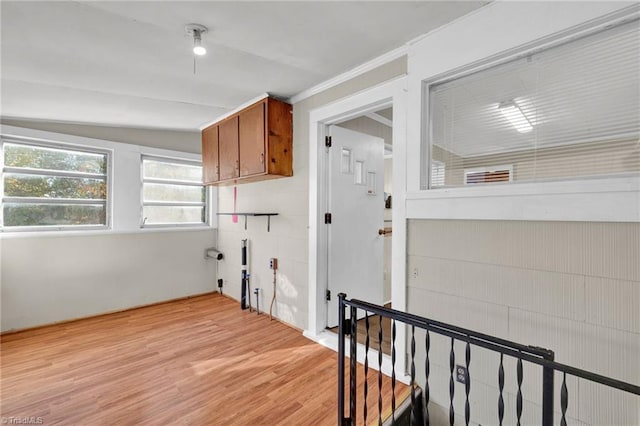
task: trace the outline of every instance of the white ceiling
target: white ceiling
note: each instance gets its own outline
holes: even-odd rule
[[[92,1],[29,2],[25,1],[1,1],[2,91],[2,117],[125,126],[192,130],[264,92],[287,98],[397,47],[418,36],[482,6],[487,1],[396,2],[282,2]],[[212,29],[202,37],[209,54],[197,60],[197,75],[193,74],[192,40],[184,33],[184,25],[193,21]]]

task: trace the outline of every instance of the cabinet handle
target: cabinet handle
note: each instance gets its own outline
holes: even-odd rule
[[[260,160],[261,164],[264,164],[264,153],[261,153]]]

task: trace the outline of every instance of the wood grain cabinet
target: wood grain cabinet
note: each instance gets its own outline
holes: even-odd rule
[[[207,167],[203,167],[203,179],[205,183],[212,182],[216,182],[220,180],[219,165],[219,125],[209,127],[202,132],[202,146],[203,164],[210,165]]]
[[[238,116],[227,119],[219,124],[219,139],[218,143],[219,155],[219,167],[220,173],[219,180],[224,181],[237,178],[239,177],[238,124]],[[208,165],[204,163],[204,169],[213,168],[215,164]],[[206,157],[203,145],[203,162]]]
[[[292,107],[287,103],[268,97],[202,130],[202,151],[205,184],[214,185],[237,184],[289,176],[293,176],[292,161]]]

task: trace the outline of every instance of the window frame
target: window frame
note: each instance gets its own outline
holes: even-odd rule
[[[68,231],[103,231],[111,229],[112,219],[112,210],[113,150],[106,148],[99,148],[92,146],[55,141],[37,139],[1,134],[0,139],[0,170],[2,177],[0,181],[0,233],[8,233],[15,232],[20,233]],[[76,205],[97,204],[95,200],[73,199],[66,198],[56,199],[43,199],[36,197],[8,197],[4,195],[4,174],[8,172],[22,174],[29,174],[18,168],[9,167],[9,172],[4,163],[4,149],[6,143],[20,145],[102,155],[106,156],[106,170],[104,175],[92,174],[79,172],[55,171],[48,171],[44,174],[48,176],[55,176],[100,178],[104,177],[106,188],[106,197],[104,201],[105,215],[105,223],[92,225],[45,225],[23,226],[4,226],[4,204],[8,199],[20,203],[27,199],[36,202],[48,204],[71,204]],[[40,169],[30,169],[37,174]]]
[[[561,44],[640,19],[640,10],[631,7],[619,8],[603,7],[607,13],[600,14],[581,8],[581,14],[560,14],[544,28],[531,24],[533,16],[544,20],[546,11],[533,6],[525,20],[517,10],[495,2],[492,7],[480,13],[481,17],[465,19],[416,42],[409,54],[412,71],[409,75],[409,110],[407,126],[406,215],[408,219],[518,220],[545,221],[612,222],[640,222],[640,173],[636,172],[609,177],[569,178],[561,180],[530,182],[526,181],[505,185],[476,185],[430,188],[431,134],[431,105],[430,86],[486,69]],[[492,31],[478,38],[476,32],[469,32],[469,28],[480,29],[486,19],[508,22],[522,31],[513,39],[505,40],[502,32]],[[474,45],[462,55],[451,55],[446,52]],[[561,10],[575,10],[567,4]],[[449,50],[441,50],[442,45],[449,46]]]
[[[431,180],[433,151],[433,118],[431,112],[433,108],[433,98],[430,92],[432,86],[446,83],[494,68],[502,65],[538,54],[572,42],[634,22],[640,23],[640,13],[606,21],[603,23],[565,30],[563,34],[541,39],[496,55],[452,69],[434,76],[421,80],[421,109],[420,170],[419,192],[424,193],[446,189],[450,191],[454,191],[467,187],[466,183],[462,186],[452,187],[443,186],[433,188]],[[509,184],[504,187],[528,184],[544,185],[551,182],[583,182],[587,180],[604,180],[617,177],[633,176],[633,173],[625,173],[614,175],[590,176],[579,176],[567,178],[561,178],[545,181],[532,182],[526,181],[513,181],[511,172]],[[517,190],[507,190],[511,192],[517,193]],[[466,182],[466,168],[464,172]]]
[[[172,164],[180,164],[203,167],[202,162],[180,158],[149,154],[142,153],[140,157],[140,212],[139,223],[140,229],[156,229],[160,228],[164,229],[179,228],[197,228],[210,227],[210,214],[211,196],[208,186],[202,182],[201,185],[196,185],[187,181],[156,178],[144,178],[144,163],[145,159]],[[205,194],[205,199],[203,203],[187,202],[145,202],[144,197],[144,191],[145,183],[154,183],[195,187],[203,187]],[[176,207],[183,206],[198,206],[204,208],[204,221],[200,223],[167,223],[145,224],[144,209],[145,206],[172,206]]]

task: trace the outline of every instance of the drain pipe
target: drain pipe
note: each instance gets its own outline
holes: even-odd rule
[[[272,312],[273,310],[273,306],[276,299],[276,276],[278,265],[278,263],[277,258],[271,258],[270,261],[270,267],[273,271],[273,291],[272,298],[270,306],[269,315],[271,321],[273,318]]]
[[[249,283],[248,284],[247,261],[247,239],[243,239],[241,242],[241,297],[241,309],[243,310],[247,309],[247,290]]]

